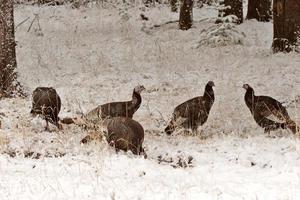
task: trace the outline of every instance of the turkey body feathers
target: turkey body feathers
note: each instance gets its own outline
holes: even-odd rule
[[[33,98],[31,114],[38,114],[42,116],[48,123],[48,121],[53,124],[57,126],[59,126],[58,122],[59,120],[58,114],[59,114],[61,107],[61,100],[55,89],[51,88],[43,87],[37,87],[33,92],[32,98]]]
[[[107,125],[107,141],[109,144],[113,144],[117,150],[122,150],[126,151],[131,150],[134,154],[139,155],[144,152],[144,150],[142,146],[144,139],[144,130],[142,126],[136,121],[129,118],[118,117],[116,118],[110,119]]]
[[[104,104],[99,106],[91,111],[85,115],[85,118],[89,119],[92,118],[100,119],[104,119],[108,117],[127,117],[131,118],[134,116],[133,115],[137,109],[135,109],[135,105],[133,105],[132,101],[128,101],[126,102],[113,102]]]
[[[209,113],[214,102],[214,92],[212,88],[215,84],[213,82],[209,82],[205,87],[205,91],[203,96],[196,97],[189,100],[179,105],[175,108],[173,113],[172,118],[169,124],[166,128],[165,131],[167,134],[171,134],[175,129],[177,127],[182,127],[186,129],[191,128],[194,132],[200,126],[204,124],[207,120],[209,115]]]
[[[89,121],[97,121],[102,120],[107,118],[118,117],[125,117],[132,118],[134,113],[138,110],[141,104],[142,100],[140,93],[134,90],[133,92],[132,99],[131,101],[117,102],[113,102],[104,104],[99,106],[88,113],[84,116],[85,119]]]
[[[256,96],[252,87],[250,87],[247,83],[243,86],[246,90],[245,97],[245,102],[251,113],[254,119],[258,125],[265,129],[265,132],[269,132],[280,128],[284,129],[288,128],[294,133],[296,133],[297,129],[296,123],[292,120],[291,119],[285,107],[278,101],[271,97],[267,96]]]

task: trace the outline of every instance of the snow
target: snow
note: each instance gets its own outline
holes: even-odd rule
[[[245,35],[241,33],[235,29],[235,25],[231,23],[223,23],[211,26],[208,30],[203,30],[203,31],[200,36],[201,37],[201,41],[200,41],[198,46],[196,47],[198,48],[204,45],[206,46],[215,47],[233,45],[237,44],[235,45],[243,44],[243,42]]]
[[[0,155],[0,199],[271,199],[300,199],[300,143],[298,137],[285,130],[276,131],[270,136],[265,135],[262,129],[257,126],[244,102],[244,91],[241,85],[248,83],[253,86],[257,94],[269,95],[289,105],[288,110],[292,118],[299,122],[300,58],[298,54],[272,54],[270,48],[272,40],[272,23],[261,23],[253,20],[247,21],[235,28],[246,35],[241,45],[193,48],[201,39],[201,32],[214,24],[217,13],[211,6],[194,10],[194,27],[187,31],[179,31],[176,23],[161,25],[168,21],[177,20],[177,14],[170,13],[168,7],[160,6],[143,10],[140,6],[122,9],[96,7],[72,9],[68,6],[46,7],[24,6],[20,5],[15,8],[15,20],[17,25],[29,16],[31,18],[16,29],[18,71],[19,79],[30,94],[37,86],[51,86],[57,89],[63,103],[61,117],[79,116],[101,104],[112,101],[130,100],[133,87],[142,83],[147,89],[142,93],[143,103],[133,118],[140,122],[146,130],[144,146],[148,155],[147,159],[127,153],[117,153],[104,142],[95,141],[87,145],[81,145],[80,140],[89,132],[74,125],[64,126],[64,130],[58,132],[54,126],[52,132],[44,132],[45,123],[42,119],[30,117],[31,97],[0,100],[0,108],[2,127],[0,131],[0,150],[7,153]],[[208,80],[214,80],[216,100],[207,122],[195,135],[181,132],[168,137],[162,132],[171,115],[173,108],[180,103],[192,97],[203,94],[204,87]],[[140,20],[140,12],[150,18],[148,22]],[[36,13],[39,17],[27,31]],[[180,159],[187,167],[179,167]],[[193,159],[191,163],[186,163],[190,155]],[[15,156],[8,156],[12,152],[18,152]],[[29,154],[33,152],[32,159],[25,156]],[[163,158],[161,163],[157,157]]]

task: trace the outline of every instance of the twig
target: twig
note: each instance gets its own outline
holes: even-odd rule
[[[172,21],[168,21],[164,23],[160,24],[156,24],[149,28],[151,29],[158,28],[165,25],[173,23],[176,23],[180,21],[178,20],[170,20]],[[211,19],[209,18],[204,18],[197,21],[193,21],[196,23],[197,23]]]
[[[160,115],[161,119],[164,123],[165,126],[167,123],[167,122],[164,118],[161,112],[157,109],[156,110]]]
[[[15,28],[15,30],[24,23],[30,19],[30,17],[27,17],[27,18],[18,24]]]
[[[28,33],[30,31],[33,24],[36,19],[36,15],[35,17],[32,21],[27,31]]]

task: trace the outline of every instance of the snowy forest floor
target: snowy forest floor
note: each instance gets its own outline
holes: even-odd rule
[[[163,6],[149,9],[143,12],[150,21],[141,21],[139,8],[120,9],[86,8],[74,9],[64,6],[51,7],[17,6],[15,10],[15,25],[30,17],[16,28],[17,54],[19,79],[24,85],[29,94],[38,86],[51,86],[57,89],[63,103],[60,117],[72,117],[86,112],[100,104],[112,101],[129,100],[134,86],[141,83],[148,89],[142,94],[143,102],[133,118],[142,124],[146,132],[144,145],[148,155],[147,159],[127,153],[117,153],[104,142],[94,142],[88,145],[81,145],[80,140],[88,133],[75,125],[65,126],[63,131],[45,132],[43,119],[30,117],[31,97],[0,100],[0,109],[2,125],[0,132],[0,150],[7,153],[0,154],[0,199],[213,199],[279,199],[283,200],[300,199],[300,138],[285,130],[277,131],[270,137],[264,134],[262,129],[257,126],[244,102],[244,93],[243,84],[248,83],[253,86],[257,94],[269,95],[287,104],[291,117],[300,123],[300,58],[299,54],[272,54],[270,48],[272,40],[272,23],[260,23],[256,21],[246,21],[236,29],[246,35],[241,45],[220,46],[213,48],[205,46],[195,48],[200,40],[201,31],[213,25],[213,18],[217,16],[217,11],[208,7],[194,10],[194,27],[188,31],[178,31],[176,22],[153,28],[154,24],[161,24],[178,18],[178,14],[170,13],[169,8]],[[195,135],[184,134],[180,131],[172,136],[167,136],[162,132],[175,106],[189,98],[203,94],[205,84],[210,80],[214,80],[216,99],[207,122]],[[39,16],[33,23],[29,31],[30,25],[35,16]],[[194,158],[188,163],[188,157]]]

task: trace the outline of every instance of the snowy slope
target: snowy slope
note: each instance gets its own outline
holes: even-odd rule
[[[193,48],[200,40],[201,31],[213,25],[211,18],[216,17],[216,12],[213,8],[194,9],[195,25],[190,31],[177,31],[177,24],[173,23],[154,28],[152,26],[178,19],[177,14],[172,14],[165,6],[147,9],[143,13],[151,19],[147,22],[141,21],[139,16],[142,11],[138,7],[127,10],[122,9],[84,8],[76,10],[66,7],[44,7],[18,6],[15,11],[16,25],[28,17],[31,18],[16,29],[18,69],[20,80],[30,93],[38,86],[51,86],[56,88],[62,99],[63,104],[60,116],[77,116],[105,102],[130,99],[133,87],[138,84],[143,84],[148,90],[142,94],[143,104],[134,117],[146,129],[145,144],[148,160],[126,153],[117,154],[104,142],[97,142],[84,146],[80,145],[80,140],[88,133],[75,126],[65,126],[63,131],[43,132],[44,121],[38,118],[32,119],[29,114],[31,103],[30,97],[23,99],[5,99],[0,102],[0,112],[6,114],[2,117],[2,128],[0,132],[0,151],[5,152],[20,152],[17,156],[0,155],[0,199],[271,199],[300,199],[300,140],[285,130],[274,132],[275,138],[266,136],[261,128],[257,127],[244,103],[242,84],[247,83],[253,86],[257,94],[266,94],[289,104],[288,110],[292,118],[299,122],[299,103],[289,103],[299,99],[300,91],[300,57],[296,54],[271,54],[270,48],[272,39],[272,23],[261,23],[254,21],[247,21],[236,28],[246,35],[243,45],[235,45],[213,48],[207,47]],[[205,84],[211,79],[216,83],[215,91],[216,99],[207,122],[199,131],[198,135],[187,135],[180,132],[169,137],[162,133],[174,107],[189,98],[203,94]],[[27,31],[36,13],[39,17],[40,29],[36,19],[29,31]],[[29,153],[32,157],[40,159],[23,158]],[[189,156],[194,159],[187,165]],[[187,164],[186,168],[179,166]]]

